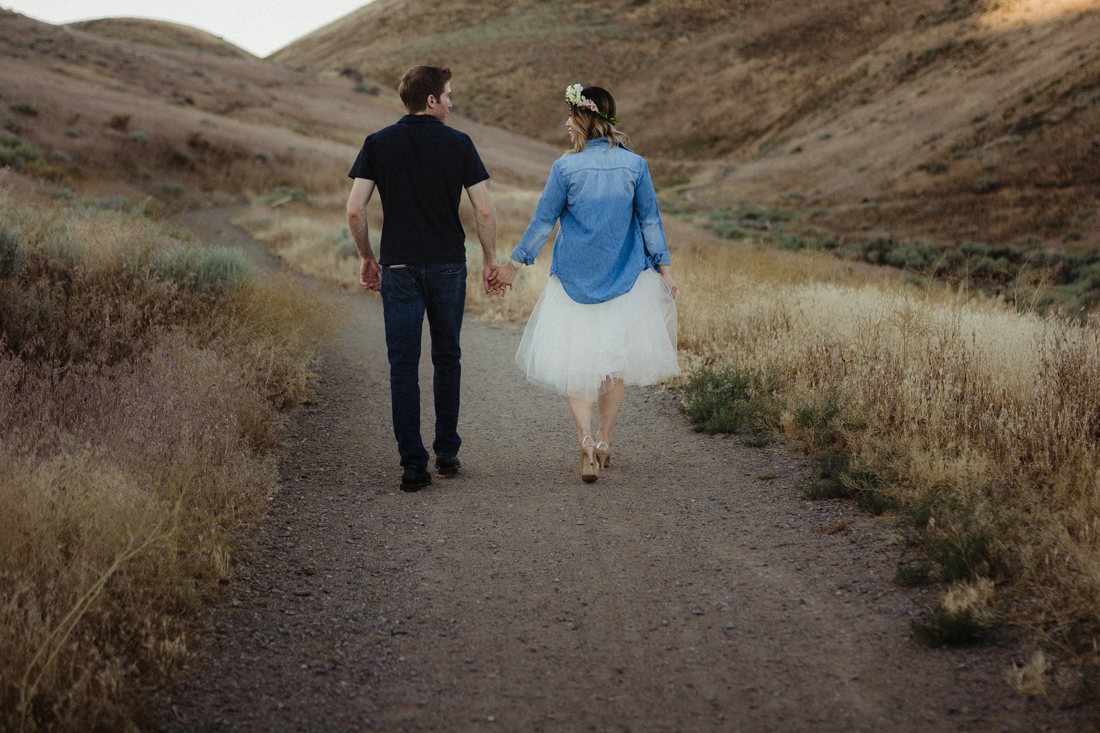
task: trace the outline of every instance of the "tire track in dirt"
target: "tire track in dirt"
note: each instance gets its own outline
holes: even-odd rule
[[[1084,723],[1084,713],[1015,695],[1004,681],[1012,640],[974,650],[927,650],[909,639],[908,618],[938,601],[940,590],[904,590],[890,583],[898,554],[894,526],[838,502],[806,502],[796,490],[811,462],[781,443],[755,450],[733,438],[695,435],[678,412],[675,394],[628,389],[614,438],[612,465],[593,486],[577,478],[575,437],[565,400],[526,384],[512,360],[522,330],[468,319],[463,330],[462,474],[416,494],[402,494],[392,433],[380,301],[343,294],[352,316],[339,342],[322,356],[316,393],[289,420],[279,489],[267,515],[246,540],[225,600],[202,617],[201,644],[193,673],[155,700],[154,719],[166,730],[574,730],[1072,730]],[[425,435],[431,424],[430,360],[421,371]],[[204,213],[209,231],[229,231],[226,211]],[[821,532],[842,519],[852,527],[846,535]]]

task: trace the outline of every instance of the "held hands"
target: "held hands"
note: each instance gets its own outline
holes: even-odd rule
[[[487,295],[499,294],[503,297],[504,293],[502,289],[498,288],[494,283],[495,278],[500,269],[498,264],[494,262],[486,262],[483,266],[482,272],[483,278],[483,286]]]
[[[504,296],[506,290],[512,289],[515,276],[517,271],[515,267],[510,262],[502,266],[494,266],[494,272],[490,280],[487,281],[486,292]]]
[[[498,294],[503,297],[506,288],[511,288],[511,283],[515,273],[515,269],[508,265],[511,271],[506,280],[502,281],[500,274],[502,268],[495,263],[488,263],[483,266],[482,276],[486,294]],[[376,260],[366,260],[361,260],[360,281],[361,285],[371,290],[380,291],[381,283],[381,270]]]

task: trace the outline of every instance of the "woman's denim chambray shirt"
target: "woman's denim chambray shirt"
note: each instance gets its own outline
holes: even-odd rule
[[[565,155],[554,163],[532,221],[510,258],[531,265],[560,217],[561,225],[554,243],[550,273],[558,277],[568,295],[576,302],[588,304],[605,302],[630,291],[640,273],[655,266],[670,264],[670,257],[648,166],[641,157],[621,146],[609,150],[607,138],[589,139],[581,153]]]

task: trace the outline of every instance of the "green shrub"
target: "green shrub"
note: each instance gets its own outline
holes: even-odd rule
[[[908,587],[923,585],[929,582],[932,568],[932,563],[926,560],[913,565],[906,565],[899,562],[897,566],[894,581],[897,585]]]
[[[938,174],[947,171],[949,167],[949,163],[944,161],[934,161],[918,165],[918,170],[923,170],[932,174]]]
[[[33,144],[18,137],[4,133],[0,133],[0,166],[9,166],[19,169],[28,162],[35,161],[41,163],[46,159],[42,150]]]
[[[925,241],[911,241],[903,244],[891,250],[886,256],[886,263],[903,269],[925,271],[941,258],[938,249],[934,243]]]
[[[691,182],[691,178],[684,176],[679,177],[675,177],[657,182],[655,187],[659,190],[676,187],[688,184]]]
[[[337,259],[354,259],[358,260],[359,255],[354,241],[349,230],[345,229],[334,231],[325,236],[323,243],[325,247],[331,249]]]
[[[161,182],[156,185],[157,192],[167,196],[180,196],[184,194],[186,189],[180,184],[173,182]]]
[[[863,245],[863,259],[869,263],[874,264],[886,264],[888,259],[889,255],[897,245],[894,238],[881,237],[874,237]]]
[[[823,391],[812,404],[796,408],[794,416],[796,425],[802,430],[808,442],[812,445],[823,448],[836,444],[839,439],[838,429],[849,429],[856,426],[838,420],[847,406],[847,401],[838,387],[834,385]]]
[[[74,212],[79,216],[84,216],[91,212],[102,210],[107,211],[128,213],[134,210],[134,204],[126,196],[118,196],[100,199],[98,198],[89,198],[82,200]]]
[[[43,180],[58,183],[63,181],[68,177],[68,173],[62,168],[56,166],[46,165],[36,160],[32,160],[23,164],[19,169],[22,174]]]
[[[176,246],[153,256],[153,272],[161,279],[174,281],[184,290],[197,293],[224,292],[236,289],[244,285],[252,277],[252,268],[243,252],[235,249],[202,246],[198,247]]]
[[[1077,299],[1090,305],[1100,302],[1100,263],[1098,263],[1082,269],[1077,280],[1074,284],[1074,293]]]
[[[829,451],[820,456],[811,475],[802,487],[802,493],[809,499],[847,498],[855,500],[860,507],[875,514],[880,514],[887,509],[896,507],[896,502],[888,495],[888,488],[898,481],[897,473],[887,469],[878,469],[860,460],[855,460],[841,452]]]
[[[926,532],[925,543],[930,558],[940,566],[941,579],[948,582],[970,579],[988,571],[993,562],[991,551],[991,539],[987,533],[963,519],[958,519],[954,526],[942,533]]]
[[[39,109],[33,104],[25,101],[12,104],[9,107],[10,110],[16,113],[32,117],[35,117],[39,115]]]
[[[997,189],[1000,183],[995,179],[984,177],[979,177],[975,182],[975,190],[979,193],[986,193],[991,192]]]
[[[775,246],[781,249],[796,251],[806,248],[810,246],[810,240],[801,235],[788,233],[784,233],[775,239]]]
[[[850,498],[850,492],[841,479],[850,469],[850,457],[844,453],[827,452],[819,457],[812,473],[802,488],[803,494],[809,499],[819,499]]]
[[[17,274],[22,267],[26,259],[26,253],[18,236],[0,222],[0,280],[10,278]]]
[[[717,235],[729,239],[735,239],[743,237],[744,233],[736,221],[715,221],[706,225],[709,229]]]
[[[702,368],[691,375],[683,389],[681,409],[692,423],[695,430],[710,434],[735,432],[746,426],[757,432],[771,431],[778,422],[779,394],[782,384],[776,369],[757,369],[736,367],[719,370]]]
[[[264,198],[265,203],[269,204],[289,197],[292,202],[304,202],[308,201],[308,196],[303,189],[292,189],[285,187],[279,187],[271,194]]]
[[[861,508],[878,516],[888,509],[896,508],[897,502],[891,496],[888,489],[897,483],[898,479],[896,472],[885,468],[876,468],[862,461],[855,461],[846,475],[840,477],[843,483]]]
[[[753,221],[759,221],[784,222],[799,218],[803,212],[796,210],[783,209],[772,206],[757,206],[743,201],[734,214],[739,219]]]
[[[945,582],[968,581],[980,577],[1011,576],[1009,563],[1001,554],[1000,547],[1013,545],[1018,527],[1007,518],[1011,512],[1005,508],[1010,500],[996,497],[990,488],[941,486],[933,489],[925,488],[917,492],[906,508],[906,521],[912,528],[912,543],[924,546],[928,561],[938,566],[940,576]]]

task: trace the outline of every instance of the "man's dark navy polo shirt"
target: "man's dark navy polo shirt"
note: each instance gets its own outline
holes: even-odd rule
[[[381,238],[380,264],[441,264],[465,262],[465,235],[459,216],[459,206],[462,190],[488,179],[488,174],[469,136],[449,127],[430,114],[404,115],[397,123],[368,136],[348,176],[375,181],[382,202],[384,221]]]

